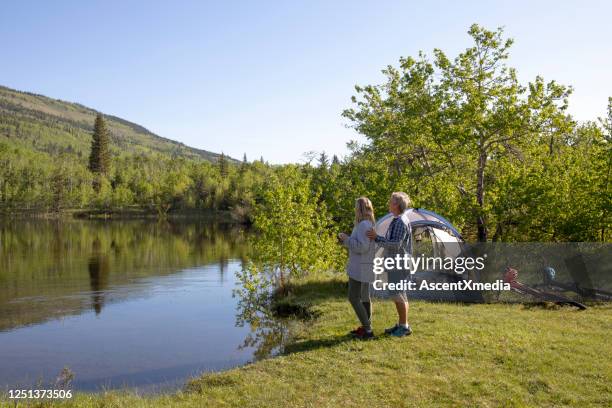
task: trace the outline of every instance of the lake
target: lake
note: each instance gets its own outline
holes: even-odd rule
[[[172,222],[140,221],[72,221],[27,220],[0,223],[0,386],[6,389],[23,387],[30,388],[37,384],[52,385],[65,366],[75,373],[71,388],[84,391],[129,387],[148,393],[180,387],[190,377],[203,372],[228,369],[275,353],[277,345],[273,340],[284,336],[273,332],[284,330],[282,325],[249,324],[243,317],[240,299],[232,295],[238,285],[236,276],[247,256],[246,231],[240,228],[217,225],[205,220]]]

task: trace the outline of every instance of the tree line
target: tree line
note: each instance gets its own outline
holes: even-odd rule
[[[222,154],[216,163],[151,152],[139,154],[130,153],[112,154],[109,148],[110,138],[103,118],[100,114],[96,119],[92,140],[91,154],[87,158],[64,152],[55,155],[0,141],[0,210],[8,213],[21,210],[44,211],[60,211],[68,209],[120,210],[134,208],[155,212],[162,216],[174,211],[191,210],[233,211],[240,219],[248,221],[248,215],[254,202],[254,186],[262,183],[272,169],[269,165],[260,161],[246,162],[236,166]]]
[[[516,71],[507,65],[512,40],[504,38],[502,30],[490,31],[474,24],[468,32],[474,44],[452,59],[436,48],[431,58],[422,52],[417,56],[401,58],[398,65],[384,68],[385,83],[357,87],[352,106],[342,114],[366,140],[365,144],[349,143],[350,153],[341,160],[324,154],[304,164],[272,166],[260,160],[232,163],[223,154],[215,163],[158,153],[109,153],[109,139],[102,115],[96,119],[90,159],[64,151],[53,154],[31,150],[0,141],[0,206],[5,212],[23,208],[58,210],[66,208],[120,209],[136,206],[163,214],[184,210],[226,210],[259,227],[273,245],[295,246],[296,259],[282,259],[286,266],[298,271],[301,260],[309,258],[303,245],[289,242],[300,231],[316,240],[329,243],[329,232],[351,229],[354,199],[365,194],[373,201],[378,216],[385,214],[389,192],[400,190],[408,192],[416,206],[436,211],[451,220],[469,241],[610,241],[612,106],[611,98],[607,117],[579,123],[567,113],[571,88],[539,77],[525,84],[518,81]],[[328,258],[313,248],[310,260]]]

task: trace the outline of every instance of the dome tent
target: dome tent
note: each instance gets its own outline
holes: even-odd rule
[[[469,249],[458,230],[444,217],[434,212],[418,208],[409,208],[401,216],[403,222],[411,227],[411,233],[406,244],[408,253],[414,257],[447,258],[454,259],[468,255]],[[467,272],[460,274],[442,269],[435,265],[431,267],[420,268],[412,275],[412,279],[418,287],[423,280],[430,282],[456,282],[470,279],[478,281],[478,276],[473,272]],[[421,299],[478,302],[483,300],[480,292],[470,291],[437,291],[413,290],[408,293],[409,298],[417,298]],[[385,236],[393,218],[393,214],[389,213],[378,220],[375,228],[378,235]],[[376,256],[383,257],[383,251],[381,247],[377,252]],[[379,276],[384,282],[387,278],[385,273]],[[377,293],[377,295],[385,297],[383,293]]]
[[[408,243],[410,247],[408,252],[416,256],[415,250],[426,250],[431,256],[449,256],[456,257],[460,255],[464,248],[464,242],[458,230],[445,218],[431,211],[417,208],[409,208],[401,216],[405,224],[411,225],[411,234],[412,240]],[[393,218],[393,214],[389,213],[377,221],[376,226],[376,231],[378,235],[383,236],[385,235]],[[430,241],[432,248],[428,248]]]

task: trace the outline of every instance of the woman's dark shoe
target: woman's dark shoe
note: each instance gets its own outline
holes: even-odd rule
[[[364,332],[365,334],[365,329],[361,326],[349,332],[349,335],[354,336],[358,336],[363,335]]]
[[[359,334],[355,335],[356,340],[357,339],[364,340],[369,340],[374,338],[374,334],[372,330],[366,331],[365,329]]]

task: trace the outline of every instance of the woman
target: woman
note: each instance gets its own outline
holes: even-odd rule
[[[369,290],[370,283],[374,281],[373,264],[375,249],[375,244],[367,237],[366,233],[375,226],[374,211],[371,201],[365,197],[359,197],[355,203],[355,218],[354,227],[350,236],[344,233],[338,234],[338,238],[349,251],[347,270],[349,277],[349,289],[348,298],[360,321],[361,326],[350,333],[356,337],[362,339],[368,339],[374,337],[371,325],[372,309]]]

